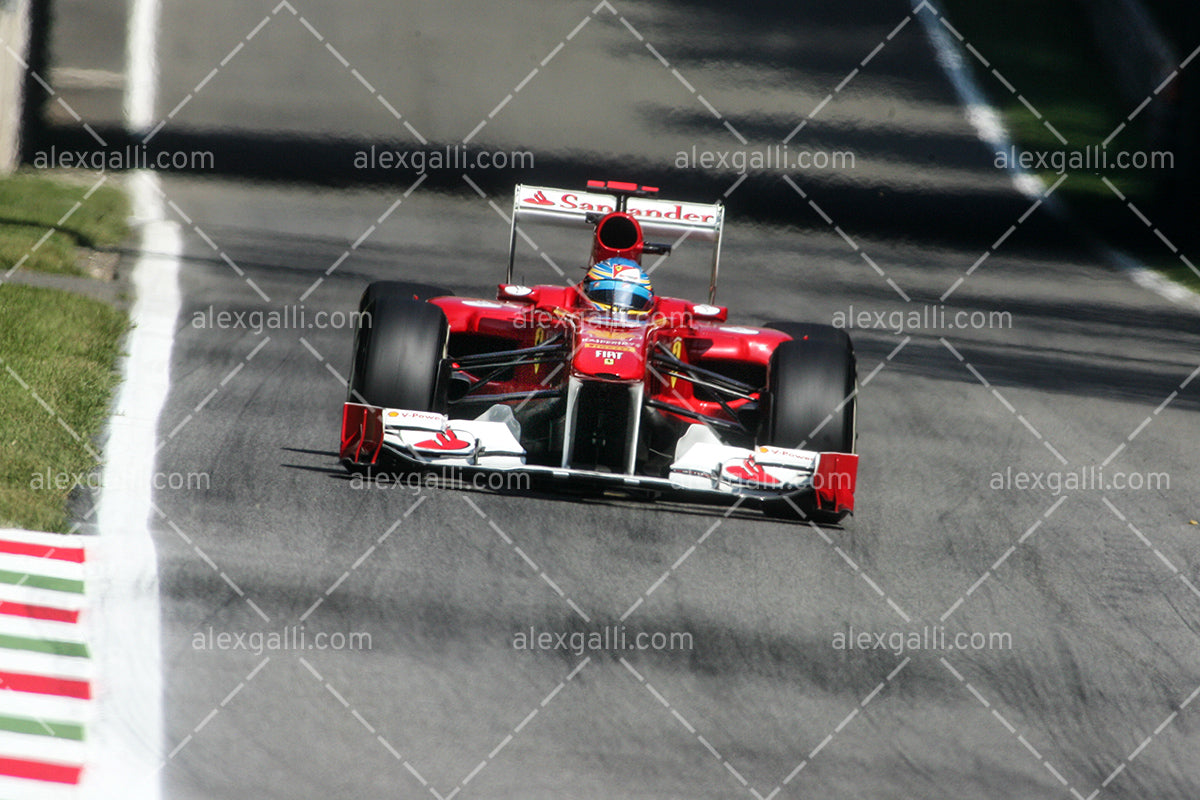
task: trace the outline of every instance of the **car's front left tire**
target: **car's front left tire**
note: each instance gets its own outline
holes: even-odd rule
[[[442,310],[437,306],[395,295],[382,295],[372,299],[363,310],[364,315],[355,336],[354,358],[349,385],[348,401],[383,407],[443,412],[446,404],[446,377],[443,365],[450,328]]]

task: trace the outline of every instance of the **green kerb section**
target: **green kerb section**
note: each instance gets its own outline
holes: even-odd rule
[[[32,719],[5,715],[0,715],[0,731],[5,731],[30,735],[38,735],[80,741],[84,741],[84,728],[81,724]]]
[[[84,581],[29,574],[17,572],[0,570],[0,583],[10,584],[50,590],[82,594],[84,590]]]
[[[20,650],[72,657],[87,658],[89,654],[87,647],[84,643],[48,640],[5,634],[0,634],[0,648],[16,650]]]

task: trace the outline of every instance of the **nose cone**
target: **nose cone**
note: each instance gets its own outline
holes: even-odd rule
[[[616,381],[642,381],[645,374],[645,360],[648,326],[625,327],[617,325],[611,326],[594,321],[585,320],[580,331],[578,345],[572,361],[572,373],[579,377]]]

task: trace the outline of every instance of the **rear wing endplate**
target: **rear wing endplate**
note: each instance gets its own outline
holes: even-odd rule
[[[510,229],[510,247],[507,282],[512,283],[518,227],[523,222],[585,228],[594,228],[599,216],[621,209],[635,217],[646,235],[669,238],[676,244],[688,239],[710,242],[714,245],[708,303],[715,303],[724,215],[722,202],[711,204],[667,200],[645,195],[656,191],[633,184],[589,182],[590,186],[606,187],[580,190],[521,185],[515,186]]]

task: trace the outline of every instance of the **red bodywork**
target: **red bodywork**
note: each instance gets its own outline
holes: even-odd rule
[[[542,363],[518,366],[505,378],[491,381],[472,395],[478,398],[553,389],[564,385],[570,374],[596,381],[644,382],[645,397],[688,412],[681,420],[694,421],[697,414],[737,422],[717,400],[698,395],[694,384],[653,363],[650,358],[659,347],[685,363],[730,376],[761,390],[766,384],[766,369],[776,346],[792,337],[777,330],[722,325],[727,309],[702,305],[707,314],[696,314],[697,305],[682,299],[659,297],[648,322],[620,322],[593,315],[575,287],[545,285],[523,288],[500,285],[496,302],[447,296],[428,301],[444,310],[451,332],[450,356],[479,352],[472,346],[485,338],[497,350],[496,340],[504,340],[510,350],[534,347],[561,335],[567,343],[569,370]],[[726,407],[736,410],[751,400],[727,400]]]
[[[799,452],[758,446],[763,407],[767,402],[768,371],[776,348],[793,337],[779,330],[726,324],[727,308],[659,295],[652,310],[638,317],[603,314],[589,303],[578,285],[524,285],[501,283],[494,299],[442,296],[425,299],[444,313],[450,331],[444,361],[446,419],[474,420],[498,405],[509,405],[521,426],[521,441],[533,463],[549,469],[576,469],[576,457],[594,476],[602,467],[614,476],[663,475],[682,433],[698,423],[719,434],[719,447],[744,448],[743,462],[726,467],[724,474],[740,485],[761,488],[780,483],[755,460],[758,453],[795,458]],[[646,243],[636,214],[661,220],[700,219],[715,226],[719,253],[720,209],[708,217],[680,205],[662,212],[644,208],[628,214],[622,201],[615,210],[587,215],[594,228],[589,264],[617,256],[641,262],[643,254],[669,254],[671,245]],[[852,511],[858,457],[850,453],[819,453],[810,485],[817,509],[836,512]],[[360,464],[375,464],[385,444],[384,409],[347,401],[343,414],[341,458]],[[576,210],[565,190],[538,190],[527,198],[518,186],[514,222],[522,204]],[[434,450],[440,455],[471,444],[447,430],[410,445],[419,452]],[[649,188],[609,182],[588,188],[630,193],[656,191]],[[431,412],[389,410],[385,413],[437,416]],[[597,453],[614,447],[620,454],[613,458],[598,457]],[[709,301],[715,296],[716,256]],[[558,206],[544,195],[559,191]],[[654,458],[659,460],[647,474],[641,470]]]

